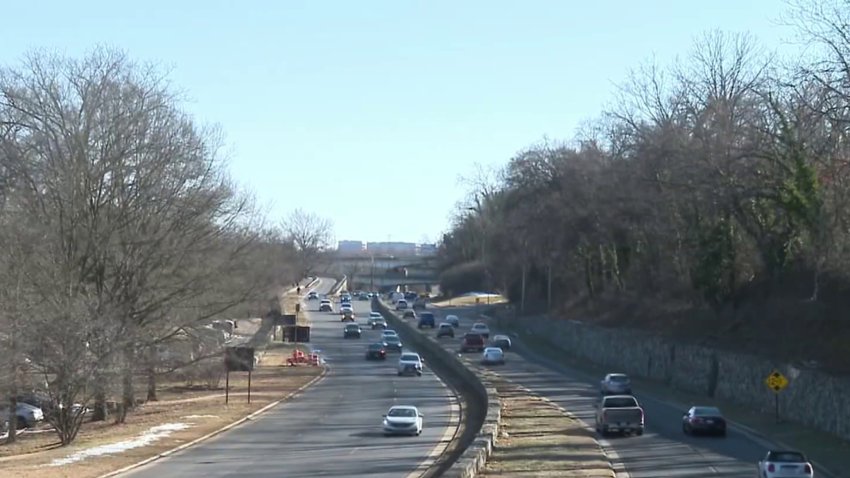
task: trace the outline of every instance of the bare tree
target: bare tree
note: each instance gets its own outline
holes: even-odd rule
[[[331,249],[333,238],[333,226],[332,222],[313,213],[307,212],[299,208],[294,210],[283,222],[283,230],[290,243],[294,246],[300,277],[307,277],[314,271],[324,257],[325,253]]]

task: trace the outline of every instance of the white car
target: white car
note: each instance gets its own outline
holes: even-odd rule
[[[400,299],[396,304],[395,310],[399,311],[400,310],[404,310],[408,309],[408,304],[406,300],[404,299]]]
[[[766,457],[758,462],[758,478],[811,478],[814,476],[812,464],[807,459],[803,453],[795,451],[786,451],[772,450],[767,452]]]
[[[485,338],[489,338],[489,332],[490,334],[489,328],[486,324],[478,322],[474,324],[471,329],[472,333],[478,334]]]
[[[401,434],[412,435],[420,435],[423,428],[423,416],[416,406],[398,405],[390,408],[388,412],[383,417],[383,429],[385,436]]]
[[[418,376],[422,376],[422,360],[418,353],[406,352],[401,354],[398,364],[397,373],[399,377],[407,374],[414,374]]]
[[[501,348],[495,347],[486,347],[483,352],[481,362],[483,364],[496,364],[503,365],[505,362],[505,357],[504,353]]]

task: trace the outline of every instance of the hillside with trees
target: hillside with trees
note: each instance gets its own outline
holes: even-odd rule
[[[614,104],[569,142],[541,142],[515,155],[502,170],[473,176],[468,200],[459,207],[452,228],[443,236],[439,251],[442,289],[455,294],[473,290],[497,290],[507,294],[519,312],[549,314],[612,326],[635,327],[716,346],[756,352],[850,373],[850,319],[850,143],[850,3],[818,1],[791,5],[785,18],[796,25],[804,52],[791,63],[766,50],[750,35],[713,32],[701,36],[683,59],[668,67],[650,63],[636,69],[618,90]]]
[[[104,421],[109,403],[115,405],[114,421],[121,424],[141,400],[156,401],[159,380],[178,374],[211,374],[217,387],[224,374],[220,347],[175,366],[165,366],[164,352],[181,347],[180,339],[209,335],[212,320],[258,317],[279,301],[280,290],[311,271],[330,238],[329,223],[297,209],[280,227],[270,224],[253,197],[230,178],[218,129],[200,124],[184,110],[182,98],[155,67],[135,62],[119,51],[99,49],[80,59],[40,52],[29,55],[21,64],[0,69],[0,303],[0,401],[14,411],[19,393],[46,393],[54,411],[47,416],[62,445],[73,443],[84,420]],[[10,414],[10,432],[4,443],[15,442],[16,415]],[[140,390],[133,377],[145,376],[147,385]]]

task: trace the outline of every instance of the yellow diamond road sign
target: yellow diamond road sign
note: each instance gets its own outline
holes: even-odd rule
[[[789,382],[787,378],[781,373],[777,370],[775,370],[766,378],[765,382],[768,387],[776,393],[777,393],[783,390],[788,386]]]

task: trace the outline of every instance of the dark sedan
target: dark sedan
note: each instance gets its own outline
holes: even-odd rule
[[[387,353],[383,343],[375,343],[369,345],[366,352],[366,360],[386,360],[387,356]]]
[[[726,421],[719,409],[715,407],[699,406],[695,406],[690,408],[688,412],[684,414],[682,420],[683,433],[694,435],[702,433],[705,434],[713,434],[722,436],[726,436]]]
[[[360,325],[349,323],[344,328],[344,338],[361,338],[362,331]]]
[[[400,340],[397,336],[384,336],[384,347],[388,350],[397,352],[401,352],[403,348],[402,342]]]

